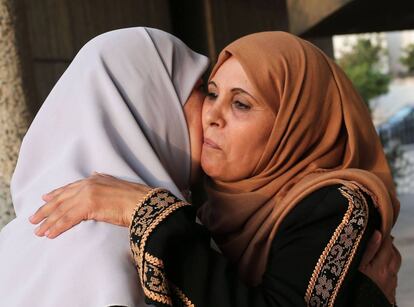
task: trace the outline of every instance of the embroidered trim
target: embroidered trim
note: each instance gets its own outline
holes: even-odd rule
[[[324,250],[317,263],[310,280],[306,293],[305,300],[308,306],[333,306],[334,302],[358,247],[366,227],[368,220],[369,209],[365,198],[357,187],[353,188],[342,186],[339,190],[343,196],[348,199],[348,208],[341,223],[336,229],[328,244]]]
[[[149,253],[145,253],[145,261],[144,268],[141,281],[145,295],[154,301],[160,302],[168,305],[172,306],[172,300],[169,294],[170,292],[167,278],[163,270],[164,266],[162,261],[154,256],[150,255]]]
[[[173,284],[171,284],[171,286],[176,294],[177,296],[181,301],[184,305],[184,306],[191,307],[195,307],[195,306],[187,296],[183,293],[181,289],[180,289],[176,286]]]
[[[156,302],[159,302],[169,306],[173,305],[170,288],[170,284],[164,271],[164,264],[162,260],[145,251],[147,240],[156,227],[172,213],[178,209],[185,206],[189,206],[189,204],[180,200],[168,191],[163,189],[154,189],[148,195],[137,207],[134,214],[130,228],[130,242],[132,255],[137,266],[138,273],[140,278],[144,293],[147,297]],[[172,288],[177,292],[178,296],[186,306],[192,306],[191,302],[181,291],[181,296],[177,291],[175,286]]]
[[[152,197],[155,193],[163,189],[159,188],[155,188],[151,190],[150,190],[144,198],[140,200],[132,213],[131,218],[131,223],[128,228],[130,231],[132,226],[133,222],[133,219],[135,215],[143,203],[148,200],[148,198]]]

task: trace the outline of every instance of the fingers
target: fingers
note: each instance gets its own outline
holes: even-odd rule
[[[397,275],[401,262],[401,256],[398,251],[393,245],[391,236],[384,237],[379,247],[377,245],[378,235],[374,233],[367,247],[367,252],[363,255],[363,259],[360,268],[360,270],[378,285],[387,298],[391,303],[395,302],[395,296],[398,279]],[[381,236],[379,241],[381,242]]]
[[[61,198],[56,198],[51,201],[40,207],[29,219],[29,221],[33,224],[37,224],[49,216],[52,212],[56,211],[58,207],[62,200]]]
[[[49,227],[45,232],[45,237],[46,235],[49,239],[53,239],[55,238],[64,232],[68,230],[78,224],[82,221],[84,220],[83,217],[74,210],[69,210],[62,215],[56,220],[51,222],[51,224]]]
[[[385,268],[389,264],[394,252],[393,249],[392,244],[392,240],[390,236],[384,238],[381,247],[371,262],[372,266],[376,266],[379,268]]]
[[[130,206],[134,204],[136,199],[139,199],[140,194],[146,195],[150,188],[144,185],[140,185],[133,183],[117,179],[111,175],[95,173],[85,179],[80,180],[54,190],[44,196],[46,203],[40,208],[36,212],[29,220],[34,224],[42,223],[36,229],[37,236],[46,236],[49,238],[54,238],[84,220],[94,220],[105,221],[117,225],[125,225],[124,212],[130,212]]]
[[[397,275],[400,268],[401,267],[402,259],[401,255],[397,248],[396,248],[394,244],[392,244],[393,254],[390,264],[390,267],[393,272]]]
[[[376,230],[373,234],[369,241],[366,249],[363,255],[360,265],[360,269],[365,269],[374,258],[378,251],[381,245],[381,241],[382,237],[380,231]]]
[[[47,194],[42,195],[42,199],[45,201],[49,201],[62,192],[71,184],[67,185],[66,185],[51,191],[52,192],[45,193]]]
[[[56,237],[65,231],[80,223],[84,218],[85,214],[83,212],[85,208],[76,206],[76,199],[70,197],[63,198],[59,196],[49,203],[41,207],[30,220],[33,224],[37,224],[43,221],[35,230],[35,234],[38,236],[45,236],[51,239]]]
[[[43,223],[35,229],[35,234],[39,236],[45,236],[49,237],[50,229],[57,225],[57,231],[58,233],[63,226],[71,228],[75,223],[79,223],[77,217],[74,217],[73,221],[67,217],[64,218],[64,225],[61,225],[62,221],[58,221],[69,211],[72,206],[72,204],[67,200],[71,198],[74,193],[75,195],[75,190],[71,189],[62,190],[61,194],[60,194],[44,205],[39,208],[28,220],[33,224],[38,224],[43,221]]]
[[[59,188],[55,189],[50,192],[46,193],[47,194],[42,195],[42,199],[47,202],[48,202],[64,191],[70,188],[72,188],[76,186],[82,182],[84,180],[79,180],[63,186]]]
[[[84,205],[85,202],[93,204],[93,198],[96,184],[98,179],[107,176],[95,173],[88,178],[79,180],[54,190],[46,194],[42,197],[46,202],[46,204],[39,208],[29,219],[31,223],[36,224],[42,222],[35,230],[35,234],[39,236],[46,236],[49,238],[54,238],[74,226],[78,224],[88,216],[88,205],[84,206],[79,206],[79,200],[81,200]]]
[[[35,234],[38,236],[45,236],[49,237],[51,227],[61,226],[59,225],[63,223],[62,222],[61,220],[58,224],[57,222],[64,217],[67,212],[68,208],[66,211],[65,208],[59,207],[57,209],[53,211],[53,213],[44,220],[35,230]],[[69,222],[66,217],[63,221],[68,223]]]
[[[93,176],[102,176],[104,177],[115,178],[111,175],[103,173],[93,172]]]

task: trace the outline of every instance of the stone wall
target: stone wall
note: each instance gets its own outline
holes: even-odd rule
[[[18,21],[16,11],[17,8],[12,0],[0,0],[0,228],[13,218],[14,214],[11,204],[11,199],[9,189],[11,176],[14,169],[22,137],[26,131],[31,117],[27,107],[26,95],[23,89],[23,83],[22,64],[20,55],[18,51],[18,37],[16,29],[19,29],[16,25]]]

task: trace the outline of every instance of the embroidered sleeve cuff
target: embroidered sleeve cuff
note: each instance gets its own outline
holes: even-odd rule
[[[130,228],[130,243],[132,255],[137,269],[146,298],[154,302],[160,303],[163,305],[172,306],[172,301],[170,288],[171,286],[166,277],[163,260],[151,254],[147,250],[147,244],[151,235],[162,223],[166,219],[174,212],[178,209],[189,205],[188,203],[181,200],[176,197],[167,190],[163,189],[154,189],[149,194],[137,207],[133,215],[132,222]]]

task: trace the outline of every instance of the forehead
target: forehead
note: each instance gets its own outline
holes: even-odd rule
[[[240,62],[234,57],[231,57],[225,61],[218,69],[215,74],[211,79],[218,87],[233,88],[242,88],[249,92],[254,92],[253,84],[251,83]]]

